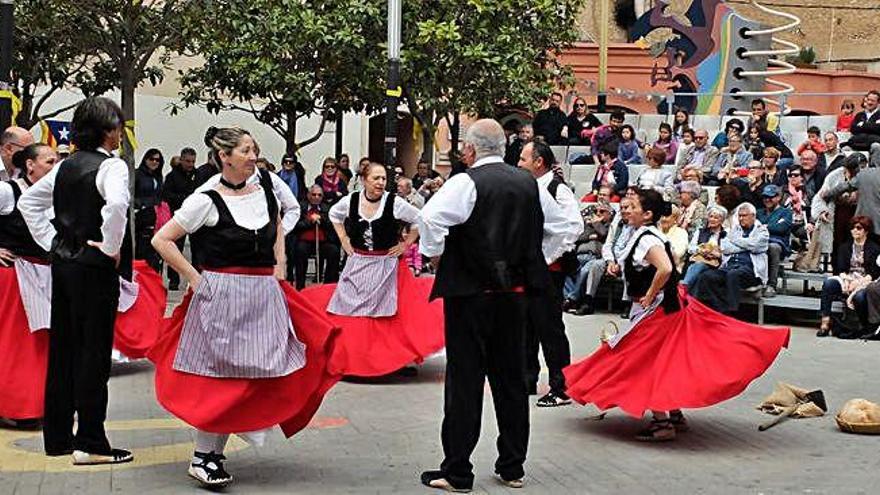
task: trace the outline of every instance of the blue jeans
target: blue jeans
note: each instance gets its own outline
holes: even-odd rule
[[[840,282],[835,278],[826,278],[823,283],[820,298],[820,315],[823,317],[827,317],[831,316],[833,302],[843,298],[843,291]]]
[[[713,268],[705,263],[699,262],[695,262],[690,265],[687,269],[684,277],[681,283],[687,286],[691,287],[696,281],[700,274],[702,274],[705,270]]]
[[[582,298],[584,285],[589,274],[589,270],[587,270],[587,265],[591,260],[598,259],[597,255],[590,253],[577,254],[578,268],[576,273],[567,277],[564,283],[563,295],[564,299],[571,300],[578,303]]]

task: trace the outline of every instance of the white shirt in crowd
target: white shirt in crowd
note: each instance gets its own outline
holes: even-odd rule
[[[15,204],[15,200],[13,188],[8,182],[0,182],[0,215],[9,215],[14,210]],[[17,181],[22,192],[26,189],[26,185],[21,184],[21,182]]]
[[[570,225],[566,226],[565,238],[557,243],[549,242],[545,234],[542,244],[542,251],[546,259],[553,259],[554,262],[560,256],[569,250],[573,249],[577,240],[583,232],[584,226],[578,202],[572,190],[566,184],[561,184],[557,189],[555,199],[566,219],[570,220]],[[548,172],[536,179],[540,189],[548,192],[547,187],[553,179],[553,172]],[[558,249],[562,246],[570,246],[569,248],[557,254]]]
[[[95,151],[108,157],[100,164],[96,179],[96,186],[105,203],[101,210],[102,223],[101,228],[101,239],[93,239],[93,241],[102,242],[101,250],[105,254],[112,257],[119,253],[127,225],[127,214],[130,202],[129,181],[129,171],[126,163],[103,148],[99,148]],[[50,250],[56,231],[47,212],[52,209],[55,183],[58,172],[62,166],[63,160],[39,181],[25,191],[19,200],[19,209],[35,241],[46,251]]]
[[[424,256],[433,257],[443,254],[445,246],[445,240],[450,227],[463,224],[469,219],[477,199],[476,185],[467,173],[459,173],[449,179],[425,205],[419,225],[420,241],[420,251]],[[551,264],[563,254],[574,247],[573,237],[575,241],[580,234],[574,234],[576,225],[582,229],[583,225],[579,213],[575,219],[568,218],[544,186],[538,188],[541,205],[544,215],[544,232],[542,248],[546,261]],[[489,163],[503,163],[503,158],[499,156],[488,156],[477,160],[470,168],[476,168]]]
[[[287,184],[276,174],[270,172],[274,194],[279,203],[280,211],[283,216],[282,221],[282,228],[285,235],[289,234],[294,228],[300,217],[300,207],[299,203]],[[193,195],[215,188],[220,182],[221,174],[215,174],[204,183],[197,187]],[[249,184],[259,185],[260,179],[260,172],[258,168],[253,175],[245,181]],[[207,223],[208,226],[216,225],[219,215],[214,208],[208,219],[213,221],[213,223]],[[239,219],[233,214],[237,224]],[[266,220],[259,226],[261,227],[266,224]],[[263,207],[265,210],[265,201],[263,201]],[[203,194],[198,194],[201,196],[208,198]],[[264,218],[266,214],[264,210]],[[242,226],[246,226],[239,223]]]
[[[362,207],[359,212],[362,219],[368,223],[368,230],[372,229],[372,222],[380,218],[385,207],[386,201],[390,198],[395,198],[393,206],[393,214],[396,219],[411,224],[418,224],[420,216],[420,211],[404,199],[391,194],[386,191],[380,200],[377,208],[373,215],[369,217],[365,216]],[[353,195],[361,195],[358,205],[363,206],[367,201],[364,197],[364,191],[350,193],[341,199],[330,209],[328,216],[332,223],[344,223],[349,216],[350,210],[351,199]]]

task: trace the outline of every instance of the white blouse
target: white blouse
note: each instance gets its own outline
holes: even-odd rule
[[[247,195],[237,196],[220,195],[223,200],[236,224],[247,229],[257,230],[265,226],[269,220],[265,190],[259,187],[255,191]],[[188,234],[192,234],[204,226],[211,227],[217,225],[219,218],[219,213],[216,206],[207,194],[196,193],[189,196],[175,213],[173,218]]]
[[[359,202],[360,208],[360,214],[361,218],[370,224],[381,216],[389,196],[388,191],[384,192],[376,210],[371,217],[365,215],[363,205],[368,202],[364,197],[364,192],[361,191],[348,194],[337,202],[329,211],[329,218],[334,223],[343,223],[349,216],[350,210],[351,197],[356,194],[362,195]],[[418,222],[420,214],[419,210],[400,197],[394,201],[393,208],[393,215],[397,219],[407,223],[414,224]]]

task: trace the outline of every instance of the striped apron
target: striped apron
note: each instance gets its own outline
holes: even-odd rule
[[[29,329],[33,332],[50,327],[51,319],[52,278],[50,265],[46,261],[27,257],[17,257],[14,263],[21,299],[27,316]],[[135,282],[130,282],[120,277],[120,296],[117,310],[122,313],[127,311],[135,304],[139,291],[139,285]]]
[[[344,316],[391,317],[397,313],[398,296],[397,285],[397,275],[399,260],[395,257],[388,256],[386,252],[368,252],[356,250],[346,263],[327,309],[329,313]]]
[[[305,366],[305,345],[296,337],[284,294],[271,268],[225,268],[221,269],[205,269],[188,308],[172,369],[203,376],[222,378],[271,378],[289,375]]]

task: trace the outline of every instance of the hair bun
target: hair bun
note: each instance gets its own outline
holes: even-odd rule
[[[672,214],[672,203],[668,201],[663,201],[660,208],[661,212],[661,216],[668,216]]]
[[[214,126],[210,126],[207,130],[205,135],[204,140],[205,145],[209,147],[213,147],[212,141],[219,131],[219,129]]]
[[[18,151],[13,154],[11,160],[14,167],[26,172],[28,155],[26,148]]]

